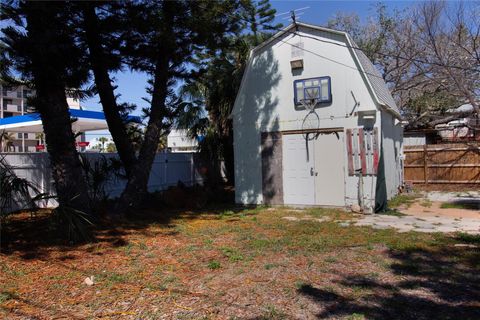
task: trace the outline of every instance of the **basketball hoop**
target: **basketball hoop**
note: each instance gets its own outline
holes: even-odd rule
[[[302,106],[307,113],[303,119],[301,128],[302,130],[302,135],[305,140],[307,153],[307,161],[309,158],[309,141],[316,139],[319,134],[318,130],[320,127],[320,118],[315,109],[323,104],[331,103],[332,99],[331,92],[331,82],[330,77],[325,76],[323,77],[319,77],[296,80],[294,82],[294,96],[295,106]]]
[[[301,105],[305,107],[308,112],[304,118],[302,122],[302,133],[305,140],[312,140],[316,138],[316,135],[312,131],[318,129],[320,126],[320,119],[315,109],[315,108],[318,103],[318,99],[313,94],[313,98],[309,97],[310,98],[300,100]],[[307,90],[305,94],[309,95]]]

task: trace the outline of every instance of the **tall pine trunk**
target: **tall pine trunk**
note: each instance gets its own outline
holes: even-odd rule
[[[165,103],[168,91],[168,83],[169,61],[167,52],[163,48],[159,50],[159,55],[155,71],[149,122],[148,123],[143,142],[140,150],[138,159],[131,173],[126,187],[121,196],[119,208],[126,210],[139,206],[143,200],[148,190],[148,182],[151,170],[156,153],[158,144],[163,130],[163,121],[167,114]]]
[[[132,171],[126,187],[121,196],[119,209],[124,210],[128,210],[139,206],[142,202],[148,190],[148,183],[151,170],[156,153],[158,144],[164,127],[163,122],[167,114],[166,99],[167,99],[169,83],[169,69],[170,57],[175,50],[175,40],[173,37],[173,23],[176,7],[176,3],[172,1],[164,1],[162,11],[164,18],[161,29],[157,31],[161,35],[157,42],[158,46],[155,67],[153,77],[153,85],[150,115],[144,138],[139,154],[137,162]]]
[[[107,57],[101,45],[101,40],[98,34],[98,29],[99,22],[95,12],[95,4],[86,2],[83,8],[85,34],[89,51],[89,58],[92,70],[93,70],[95,83],[100,99],[108,126],[120,158],[123,164],[128,178],[136,161],[135,151],[127,133],[125,123],[120,114],[107,66],[108,64]]]
[[[58,40],[56,27],[58,24],[52,23],[56,18],[56,11],[51,8],[45,8],[43,3],[29,2],[27,14],[27,28],[28,36],[34,44],[29,49],[31,53],[31,63],[34,86],[36,91],[35,106],[41,117],[51,164],[53,178],[55,183],[59,204],[69,206],[84,211],[89,211],[89,205],[86,180],[85,180],[76,148],[74,135],[71,128],[71,120],[66,98],[65,71],[59,61],[63,61],[62,53],[58,48]]]

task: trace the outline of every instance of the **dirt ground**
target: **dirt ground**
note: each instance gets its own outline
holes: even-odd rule
[[[101,224],[96,227],[97,242],[76,246],[70,245],[49,236],[49,217],[47,213],[31,218],[27,215],[15,217],[4,232],[0,258],[0,318],[13,319],[479,319],[480,309],[480,237],[461,234],[423,234],[415,232],[398,233],[391,229],[377,230],[367,227],[348,226],[342,222],[353,218],[346,212],[323,209],[291,210],[287,208],[263,208],[249,209],[226,207],[200,211],[144,212],[133,220]],[[85,282],[87,277],[92,281],[92,286]]]
[[[407,207],[401,209],[401,212],[405,214],[422,217],[423,216],[450,217],[448,218],[475,218],[480,219],[480,210],[463,208],[458,207],[456,208],[441,208],[446,202],[437,201],[433,201],[427,202],[420,200],[413,203]]]

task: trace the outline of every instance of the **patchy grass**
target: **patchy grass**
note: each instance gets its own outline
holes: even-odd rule
[[[456,238],[457,239],[460,241],[471,244],[479,244],[480,246],[480,235],[475,235],[464,233],[459,233]]]
[[[432,201],[428,199],[422,199],[419,204],[424,207],[429,208],[432,206]]]
[[[208,263],[208,268],[213,269],[211,270],[220,269],[221,267],[221,263],[219,261],[213,260]]]
[[[391,208],[397,208],[403,206],[407,207],[408,208],[413,202],[421,196],[417,194],[399,194],[388,201],[388,207]]]
[[[445,202],[441,204],[440,208],[447,209],[453,208],[454,209],[460,209],[479,210],[480,208],[480,202],[476,201],[459,201],[455,202]]]
[[[386,215],[395,216],[400,217],[405,216],[407,215],[395,209],[388,209],[387,211],[379,213],[379,214]]]
[[[340,226],[338,221],[355,219],[351,214],[338,210],[313,208],[304,210],[294,210],[287,208],[247,208],[227,207],[202,211],[148,212],[135,220],[101,226],[96,230],[97,242],[78,246],[70,246],[37,236],[35,232],[39,222],[28,218],[10,225],[9,233],[20,230],[31,238],[19,239],[4,246],[0,259],[0,318],[12,319],[65,317],[73,319],[96,318],[141,319],[175,318],[182,319],[279,319],[302,318],[364,319],[403,318],[407,319],[450,318],[474,319],[478,313],[480,284],[479,250],[468,246],[454,247],[456,243],[480,243],[479,237],[465,234],[451,235],[396,232],[392,229],[376,230],[369,227]],[[87,286],[83,279],[94,275],[94,286]],[[306,217],[327,218],[324,222],[301,219]],[[297,217],[298,221],[286,221],[284,216]]]

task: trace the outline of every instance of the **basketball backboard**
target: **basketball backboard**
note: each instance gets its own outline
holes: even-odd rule
[[[295,106],[299,106],[308,104],[316,106],[317,104],[328,103],[332,102],[331,87],[331,81],[330,77],[327,76],[323,77],[319,77],[306,79],[296,80],[294,82],[294,98]]]

